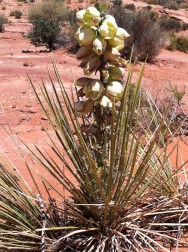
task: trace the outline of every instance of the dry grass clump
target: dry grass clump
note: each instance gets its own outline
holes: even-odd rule
[[[187,53],[188,51],[188,38],[187,38],[183,36],[178,36],[174,34],[171,34],[170,37],[170,43],[167,48],[169,50],[173,51],[178,50],[182,52]]]

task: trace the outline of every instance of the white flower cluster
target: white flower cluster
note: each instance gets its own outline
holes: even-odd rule
[[[75,38],[81,46],[76,55],[77,59],[82,60],[80,65],[83,69],[85,75],[88,76],[99,71],[102,76],[101,80],[94,79],[87,77],[79,78],[76,83],[77,86],[81,87],[81,93],[83,94],[92,101],[98,101],[101,106],[106,107],[112,107],[112,101],[121,99],[123,92],[123,87],[121,82],[123,78],[124,72],[123,65],[125,67],[126,61],[121,58],[119,51],[123,49],[125,38],[130,35],[123,29],[118,27],[113,16],[104,14],[103,16],[95,7],[90,7],[87,9],[78,11],[76,15],[77,17],[79,27],[75,35]],[[83,106],[77,104],[76,108],[80,113],[83,109]]]

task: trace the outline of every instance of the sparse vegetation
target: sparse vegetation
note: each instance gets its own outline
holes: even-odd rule
[[[188,38],[181,36],[177,36],[177,35],[173,33],[173,34],[170,35],[170,43],[167,48],[169,50],[173,51],[178,50],[185,53],[188,53]]]
[[[143,1],[151,5],[157,5],[158,4],[158,0],[145,0]]]
[[[69,12],[64,5],[64,2],[61,0],[55,1],[57,0],[48,0],[40,3],[34,6],[30,9],[28,17],[29,21],[33,24],[33,27],[28,36],[31,40],[32,43],[37,46],[42,45],[46,45],[49,50],[54,50],[55,48],[55,44],[59,37],[61,33],[61,28],[63,24],[63,23],[67,18],[69,14]],[[62,39],[65,36],[61,36]],[[58,40],[61,41],[61,39]]]
[[[23,14],[20,10],[17,10],[10,12],[10,16],[14,16],[16,19],[20,19]]]
[[[56,20],[49,20],[42,17],[40,18],[39,18],[33,22],[33,27],[28,36],[33,44],[36,46],[45,45],[50,51],[55,49],[55,43],[57,40],[57,39],[61,32],[61,27],[60,22],[59,22]]]
[[[0,14],[0,32],[4,32],[4,24],[8,23],[8,19],[2,14]]]
[[[159,0],[158,3],[159,5],[164,6],[164,7],[169,9],[178,10],[180,7],[180,3],[178,3],[173,0]]]
[[[170,17],[162,17],[159,19],[159,23],[162,28],[167,31],[173,31],[177,32],[181,30],[182,29],[182,25],[180,21],[177,20]]]
[[[63,0],[45,0],[40,3],[33,6],[29,11],[28,16],[28,20],[32,23],[36,21],[37,19],[42,18],[48,20],[53,20],[62,23],[66,20],[68,11],[65,6]]]
[[[125,3],[124,8],[132,11],[136,10],[136,8],[134,4],[126,4]]]

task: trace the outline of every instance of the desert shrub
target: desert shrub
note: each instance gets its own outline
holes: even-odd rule
[[[159,53],[160,49],[164,46],[165,38],[166,34],[160,26],[158,22],[158,15],[153,12],[144,11],[142,10],[136,13],[127,11],[122,8],[111,8],[111,12],[115,17],[119,26],[127,30],[130,36],[126,41],[126,45],[124,51],[122,52],[125,56],[129,57],[132,51],[132,47],[134,46],[133,55],[134,59],[143,60],[147,59],[148,61],[152,62]]]
[[[126,4],[125,3],[124,8],[132,11],[136,10],[136,8],[134,4]]]
[[[180,8],[184,9],[188,9],[188,3],[181,3],[180,6]]]
[[[182,26],[182,30],[184,31],[188,29],[188,23],[183,23]]]
[[[20,10],[14,10],[16,11],[12,11],[10,14],[10,16],[15,16],[16,19],[20,19],[23,14]]]
[[[151,5],[147,5],[146,8],[149,12],[152,8],[152,6]]]
[[[2,14],[0,14],[0,32],[4,32],[4,24],[8,23],[8,19]]]
[[[113,0],[112,3],[114,7],[119,7],[123,5],[123,1],[121,0]]]
[[[188,51],[188,38],[181,36],[176,36],[175,34],[171,34],[170,37],[170,43],[167,48],[168,49],[172,51],[176,50],[180,50],[179,51],[187,53]]]
[[[28,17],[29,21],[33,24],[33,27],[28,36],[31,40],[31,42],[37,46],[38,45],[44,44],[46,45],[48,49],[53,50],[55,47],[55,43],[58,39],[58,35],[59,37],[61,33],[61,25],[62,27],[64,21],[66,20],[69,13],[68,9],[64,6],[64,2],[61,0],[48,0],[40,3],[32,7],[29,12]],[[58,40],[61,41],[66,36],[61,36],[62,37]]]
[[[57,21],[62,23],[62,22],[66,20],[68,11],[65,6],[63,0],[48,0],[44,1],[40,2],[42,3],[37,4],[30,9],[28,15],[28,20],[32,23],[36,21],[37,19],[42,18]]]
[[[55,43],[57,39],[61,32],[61,27],[60,23],[56,20],[51,20],[43,18],[39,18],[33,22],[33,27],[28,36],[33,44],[36,46],[45,45],[50,50],[54,50],[55,48]]]
[[[159,21],[160,26],[167,31],[175,31],[177,32],[181,30],[182,29],[182,25],[180,21],[177,20],[172,18],[162,17],[161,17]]]
[[[159,0],[158,3],[159,5],[164,6],[164,7],[169,9],[178,10],[180,7],[180,5],[172,0]]]
[[[168,4],[164,7],[166,8],[174,10],[178,10],[180,8],[178,4],[174,2],[172,2]]]
[[[144,2],[145,2],[152,5],[157,5],[158,4],[158,0],[144,0]]]

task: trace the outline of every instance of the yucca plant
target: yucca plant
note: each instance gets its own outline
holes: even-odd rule
[[[81,46],[77,54],[86,75],[93,73],[99,74],[99,79],[86,77],[80,78],[76,81],[76,92],[72,91],[72,95],[66,91],[55,64],[53,64],[57,80],[50,77],[52,88],[52,92],[42,83],[39,93],[30,79],[37,98],[54,132],[53,136],[49,133],[48,152],[36,145],[36,152],[26,147],[33,162],[25,162],[38,191],[38,197],[23,183],[22,178],[17,182],[7,166],[2,166],[1,180],[0,217],[0,229],[3,234],[0,238],[0,242],[5,250],[20,251],[26,249],[37,251],[110,251],[170,251],[171,247],[187,246],[186,242],[180,239],[186,231],[187,221],[187,202],[186,193],[182,193],[178,179],[178,173],[185,172],[183,164],[176,168],[175,172],[171,167],[169,158],[173,150],[168,153],[164,138],[167,133],[173,136],[168,125],[165,120],[165,114],[161,115],[156,105],[147,92],[143,94],[140,88],[143,70],[139,74],[137,82],[133,83],[132,78],[134,67],[130,62],[127,72],[127,78],[123,85],[123,66],[125,62],[121,58],[118,50],[122,49],[125,37],[129,35],[122,29],[118,28],[113,17],[105,14],[105,6],[101,4],[100,11],[93,6],[77,13],[79,27],[76,36]],[[42,196],[32,170],[38,172],[46,193]],[[43,174],[42,169],[48,172],[54,178],[52,183]],[[36,161],[40,166],[40,173],[36,167]],[[148,105],[143,105],[143,98]],[[58,183],[62,188],[55,188]]]

